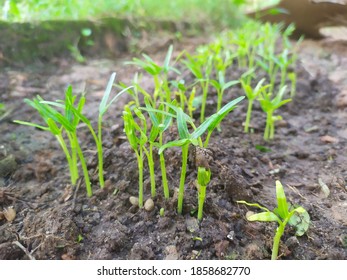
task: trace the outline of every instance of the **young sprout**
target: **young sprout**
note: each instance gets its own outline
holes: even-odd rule
[[[150,155],[154,154],[153,153],[153,145],[159,147],[163,146],[163,134],[169,127],[171,123],[172,117],[170,114],[164,114],[164,104],[160,104],[157,111],[152,107],[149,101],[145,97],[146,108],[141,108],[148,111],[149,116],[152,123],[152,127],[149,138],[150,146],[149,150]],[[169,197],[169,190],[166,172],[166,166],[165,162],[164,153],[160,153],[160,163],[162,178],[162,183],[164,194],[164,196],[167,200]],[[155,141],[159,138],[158,142]],[[153,190],[152,195],[153,197]]]
[[[198,187],[198,220],[201,221],[203,216],[203,208],[205,200],[206,194],[206,188],[208,184],[210,181],[211,176],[211,172],[210,170],[205,168],[206,167],[198,167],[197,183]]]
[[[274,116],[273,113],[279,108],[285,104],[291,101],[291,99],[288,99],[282,100],[283,96],[284,95],[286,90],[286,85],[279,90],[279,91],[275,97],[275,98],[271,99],[272,92],[266,93],[262,92],[260,99],[259,98],[260,105],[263,111],[267,114],[266,121],[266,125],[264,133],[264,140],[268,141],[274,138],[275,126],[275,121],[279,120],[282,118],[279,116]]]
[[[139,208],[143,208],[143,162],[144,158],[143,156],[144,150],[144,146],[147,142],[147,137],[145,132],[146,128],[146,124],[142,123],[140,124],[144,126],[142,129],[136,122],[133,117],[131,110],[129,106],[125,106],[123,113],[124,127],[125,132],[131,147],[135,152],[138,164],[139,178],[139,193],[138,198]],[[140,112],[136,107],[133,111]]]
[[[237,201],[237,203],[245,204],[249,206],[256,207],[264,211],[260,213],[254,214],[246,218],[249,221],[272,222],[277,222],[278,224],[274,238],[273,243],[271,260],[276,260],[278,256],[278,252],[279,248],[280,240],[284,232],[286,225],[288,224],[292,226],[296,229],[296,235],[301,236],[307,231],[310,223],[310,217],[307,211],[303,207],[299,206],[295,206],[288,204],[286,198],[284,190],[281,182],[277,180],[276,183],[276,187],[277,207],[272,211],[256,203],[249,203],[245,201]]]
[[[88,196],[92,196],[92,190],[85,160],[77,138],[77,129],[85,102],[85,97],[82,95],[77,105],[74,105],[76,98],[72,93],[72,88],[70,85],[65,92],[65,100],[57,102],[49,102],[45,101],[39,96],[38,96],[32,100],[26,99],[24,101],[37,110],[47,125],[47,127],[33,123],[16,120],[13,122],[21,124],[35,127],[46,131],[50,131],[57,139],[64,153],[69,165],[72,186],[75,185],[79,176],[78,173],[78,168],[77,161],[79,157],[84,176]],[[70,151],[63,136],[64,130],[70,145]],[[57,111],[51,106],[55,106],[64,110],[64,114]]]
[[[220,110],[222,105],[223,97],[225,90],[239,83],[239,81],[238,80],[228,81],[230,82],[225,82],[225,74],[223,71],[219,71],[218,74],[218,80],[211,80],[210,82],[213,87],[217,90],[217,111],[219,111]]]
[[[168,81],[168,72],[173,71],[180,75],[180,73],[177,69],[170,65],[171,58],[174,46],[170,45],[163,64],[162,67],[155,62],[147,55],[143,53],[144,61],[134,57],[132,62],[126,62],[126,64],[132,64],[138,66],[144,70],[153,77],[154,85],[153,104],[154,106],[159,96],[160,101],[163,102],[165,101],[170,103],[171,99],[171,92],[169,88]]]
[[[178,197],[178,213],[182,214],[184,194],[184,190],[187,167],[189,145],[192,144],[196,146],[198,145],[201,147],[207,147],[209,139],[213,131],[228,113],[232,111],[237,103],[244,99],[244,95],[228,103],[219,111],[206,119],[197,129],[192,119],[188,115],[184,113],[182,109],[171,104],[165,104],[176,112],[177,124],[180,139],[178,140],[172,141],[165,144],[159,148],[159,155],[167,148],[174,147],[181,147],[182,153],[182,162],[181,173]],[[207,130],[208,132],[204,146],[201,137]],[[194,130],[192,133],[189,132],[187,124],[188,122]]]
[[[192,56],[188,53],[186,53],[187,60],[183,61],[185,65],[191,72],[200,83],[202,90],[201,108],[200,119],[201,124],[205,119],[205,111],[209,86],[210,82],[210,77],[212,70],[212,58],[207,51],[200,53],[200,56]]]
[[[245,93],[248,100],[248,106],[247,111],[245,124],[244,128],[244,132],[247,133],[249,132],[249,126],[250,124],[252,111],[253,105],[254,100],[265,90],[270,86],[268,85],[263,86],[264,81],[265,83],[265,78],[259,81],[255,88],[253,89],[250,84],[246,82],[250,80],[246,78],[241,78],[241,80],[240,80],[244,93]]]

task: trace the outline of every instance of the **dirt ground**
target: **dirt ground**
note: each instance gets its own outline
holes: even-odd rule
[[[282,121],[278,124],[274,141],[263,142],[264,115],[257,106],[253,112],[252,133],[245,136],[242,124],[245,118],[247,102],[244,102],[223,121],[221,133],[215,132],[211,139],[209,163],[212,171],[212,179],[208,188],[203,221],[199,223],[191,211],[197,208],[197,191],[194,185],[195,176],[194,159],[190,159],[184,204],[183,215],[176,214],[176,195],[180,171],[180,151],[172,149],[166,152],[171,200],[166,202],[160,194],[154,199],[155,209],[149,212],[131,205],[128,197],[137,195],[138,174],[136,158],[124,136],[121,116],[126,97],[112,107],[105,117],[103,135],[104,141],[106,189],[100,190],[97,185],[97,156],[93,148],[93,141],[85,127],[80,129],[81,142],[94,182],[92,198],[87,199],[83,181],[78,188],[71,188],[66,161],[54,137],[36,129],[11,123],[13,119],[41,122],[37,113],[23,102],[23,98],[33,98],[37,93],[47,100],[61,99],[67,86],[71,84],[76,93],[87,90],[87,102],[85,110],[88,117],[96,119],[98,106],[111,72],[117,72],[117,81],[129,83],[137,69],[123,64],[134,55],[125,54],[117,60],[89,59],[83,65],[67,59],[56,59],[49,63],[38,62],[22,67],[6,67],[0,71],[0,88],[1,100],[6,106],[7,114],[0,118],[0,211],[12,207],[16,212],[15,220],[9,222],[4,218],[0,220],[0,259],[232,259],[270,259],[275,223],[248,222],[245,217],[247,211],[257,210],[235,203],[241,199],[259,203],[271,209],[276,206],[275,180],[280,179],[290,202],[304,206],[310,214],[311,222],[308,233],[301,237],[294,237],[294,230],[288,226],[281,241],[280,259],[347,259],[347,126],[347,44],[342,42],[316,41],[305,40],[302,45],[299,56],[297,93],[293,102],[281,108]],[[194,49],[199,40],[184,40],[174,45],[176,56],[183,48]],[[211,89],[207,111],[209,115],[215,109],[216,93]],[[241,89],[236,87],[226,93],[226,101],[242,95]],[[153,58],[162,59],[168,49],[162,48],[148,52]],[[149,176],[145,167],[145,199],[150,197]],[[266,146],[271,151],[263,152],[256,149],[256,145]],[[322,191],[322,181],[330,189],[330,195]],[[150,80],[144,76],[143,86],[150,88]],[[159,216],[160,207],[165,207],[165,216]],[[230,73],[235,79],[239,73]],[[156,179],[160,186],[160,176]]]

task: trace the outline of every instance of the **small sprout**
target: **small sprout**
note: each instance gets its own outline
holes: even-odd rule
[[[204,240],[202,238],[198,236],[194,236],[192,239],[194,240],[192,241],[198,241],[202,242]]]
[[[196,127],[192,119],[188,115],[184,113],[182,109],[171,104],[165,104],[176,112],[177,126],[180,139],[173,141],[167,143],[159,148],[159,155],[167,148],[176,147],[181,147],[182,153],[182,164],[180,181],[178,197],[178,204],[177,209],[179,214],[182,214],[184,194],[184,190],[187,167],[189,145],[193,143],[193,145],[207,148],[211,134],[224,118],[230,112],[234,109],[236,104],[237,104],[244,99],[244,95],[231,101],[221,108],[219,111],[208,118],[197,128]],[[207,130],[207,134],[204,145],[201,138],[201,137]],[[191,133],[189,132],[187,122],[193,127],[194,131]]]
[[[163,217],[165,216],[165,209],[164,208],[160,208],[160,216]]]
[[[77,162],[79,158],[84,176],[88,196],[92,196],[92,190],[86,163],[78,140],[77,129],[80,121],[84,122],[90,131],[95,141],[98,154],[99,183],[101,188],[104,187],[103,164],[102,133],[102,120],[103,116],[107,111],[111,104],[117,100],[120,96],[126,92],[128,88],[124,89],[109,101],[108,101],[113,85],[116,74],[113,73],[110,78],[104,94],[99,106],[98,127],[98,134],[96,134],[89,119],[82,113],[86,99],[83,94],[77,103],[77,96],[73,95],[71,86],[68,87],[65,93],[65,100],[59,100],[55,102],[47,101],[38,96],[32,100],[24,99],[26,103],[36,109],[42,117],[46,123],[47,127],[33,123],[15,120],[14,122],[21,124],[35,127],[46,131],[50,131],[57,139],[65,155],[69,165],[72,186],[75,185],[79,176]],[[67,146],[63,136],[63,131],[67,136],[70,148]],[[61,113],[54,108],[59,109],[65,113]]]
[[[249,206],[256,207],[264,211],[260,213],[254,214],[247,217],[247,221],[273,222],[277,222],[278,226],[274,237],[272,251],[272,255],[271,259],[276,260],[278,256],[278,253],[280,241],[285,229],[285,227],[288,223],[296,229],[296,235],[301,236],[307,231],[310,223],[310,218],[308,213],[303,207],[299,206],[295,206],[288,204],[286,198],[283,187],[280,181],[276,180],[276,187],[277,207],[272,211],[256,203],[249,203],[245,201],[237,201],[237,203],[244,204]]]
[[[268,141],[274,138],[275,126],[275,122],[282,119],[281,116],[274,116],[273,113],[279,108],[289,102],[291,102],[291,99],[288,99],[282,100],[283,96],[284,95],[286,90],[286,86],[284,86],[278,91],[277,95],[273,98],[271,98],[272,94],[271,92],[266,93],[262,93],[260,99],[259,98],[260,105],[263,111],[267,114],[265,131],[264,132],[264,140]]]
[[[266,153],[267,152],[271,152],[271,149],[267,147],[260,145],[255,145],[255,149],[256,149],[261,152]]]
[[[206,194],[206,188],[208,184],[210,181],[211,176],[211,172],[210,170],[206,170],[205,167],[198,167],[197,183],[198,187],[198,220],[201,221],[203,216],[203,208],[205,200]]]
[[[245,94],[248,100],[248,106],[245,123],[244,132],[247,133],[249,132],[249,128],[251,117],[251,116],[253,105],[254,100],[264,91],[270,86],[268,85],[264,85],[266,86],[261,85],[265,82],[265,79],[260,80],[254,89],[251,86],[247,81],[249,81],[249,80],[245,78],[241,78],[241,80],[240,81]]]
[[[83,238],[82,234],[78,234],[77,238],[76,242],[77,240],[77,243],[81,243],[82,242],[84,238]]]

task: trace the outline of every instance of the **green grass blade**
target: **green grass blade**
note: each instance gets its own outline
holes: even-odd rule
[[[18,124],[30,126],[41,129],[41,130],[50,131],[50,128],[49,127],[45,127],[34,123],[23,121],[18,120],[14,120],[13,122]]]
[[[288,208],[288,206],[286,198],[283,187],[280,181],[278,179],[276,182],[276,192],[277,202],[278,206],[276,210],[281,218],[284,219],[289,215]]]
[[[252,221],[269,222],[276,222],[281,223],[280,219],[272,212],[262,212],[260,213],[254,214],[248,217],[247,218],[248,221]]]
[[[116,75],[115,71],[114,73],[112,73],[107,85],[107,86],[102,99],[99,106],[99,115],[103,115],[106,112],[107,102],[109,98],[110,94],[111,93],[114,82]]]

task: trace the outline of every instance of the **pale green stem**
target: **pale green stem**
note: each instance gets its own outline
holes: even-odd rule
[[[273,111],[269,111],[267,112],[266,125],[264,133],[264,140],[268,141],[270,139],[271,131],[270,133],[271,129],[271,128],[273,121],[272,114],[273,116]]]
[[[151,196],[154,197],[156,196],[156,192],[155,175],[154,168],[153,151],[153,146],[154,145],[150,144],[149,151],[144,147],[143,148],[147,158],[150,175],[151,191]]]
[[[163,151],[160,155],[160,162],[162,178],[162,183],[163,187],[164,197],[167,199],[169,199],[169,190],[167,178],[166,171],[166,167],[165,162],[164,153]],[[161,132],[159,136],[159,143],[161,147],[162,145],[162,141],[163,133]]]
[[[198,220],[201,221],[203,216],[203,208],[205,200],[206,194],[206,186],[200,186],[199,184],[199,192],[198,209]]]
[[[252,109],[253,103],[253,99],[249,99],[248,103],[248,107],[247,111],[245,124],[244,131],[246,133],[250,132],[249,131],[249,126],[251,118]]]
[[[77,165],[73,165],[73,163],[71,157],[64,140],[61,134],[57,134],[56,137],[61,146],[63,150],[65,155],[68,162],[70,173],[71,181],[72,185],[75,185],[77,181],[78,177]]]
[[[203,81],[202,83],[202,87],[203,93],[202,97],[201,112],[200,117],[200,121],[202,124],[205,119],[205,111],[207,98],[208,90],[209,81],[208,80],[204,83]]]
[[[90,181],[88,172],[87,167],[82,151],[78,142],[77,137],[75,134],[73,137],[75,139],[75,143],[78,155],[80,159],[81,165],[85,180],[86,188],[88,197],[91,197],[92,195],[92,190]]]
[[[182,215],[183,203],[185,187],[185,182],[187,165],[188,153],[189,147],[189,143],[182,146],[182,167],[181,172],[179,189],[178,198],[178,213]]]
[[[279,247],[280,241],[281,238],[284,232],[284,224],[282,223],[277,227],[276,232],[274,239],[272,250],[272,253],[271,260],[277,260]]]
[[[92,128],[90,129],[92,133],[94,138],[97,146],[98,158],[99,180],[100,186],[102,188],[104,188],[105,182],[104,184],[103,165],[103,156],[102,137],[102,116],[99,115],[98,122],[98,138],[96,136]],[[97,140],[95,139],[98,139],[98,142]]]
[[[213,131],[211,130],[210,132],[209,130],[205,140],[203,147],[206,148],[208,147],[209,142],[211,135]],[[201,145],[200,146],[201,148]]]
[[[140,148],[140,152],[139,153],[136,149],[135,151],[138,163],[139,177],[139,192],[138,196],[139,202],[139,208],[142,208],[143,206],[143,155],[142,148]]]
[[[67,135],[69,139],[70,143],[71,151],[71,156],[72,166],[74,167],[76,174],[76,180],[79,177],[77,163],[77,150],[76,143],[74,137],[71,133],[67,131]]]

